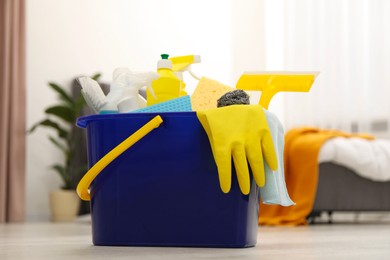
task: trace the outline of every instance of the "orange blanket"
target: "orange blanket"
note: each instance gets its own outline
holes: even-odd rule
[[[318,178],[318,157],[321,146],[329,139],[335,137],[359,137],[367,139],[375,139],[372,136],[363,134],[351,134],[335,130],[324,130],[316,128],[304,127],[306,128],[296,128],[288,132],[285,137],[284,163],[285,169],[285,178],[288,191],[291,198],[297,205],[288,207],[284,207],[276,205],[268,205],[262,204],[260,208],[259,225],[289,225],[293,226],[306,224],[306,218],[310,213],[313,207],[316,193]]]

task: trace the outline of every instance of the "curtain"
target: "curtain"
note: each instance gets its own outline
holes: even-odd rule
[[[390,122],[390,1],[382,0],[286,0],[274,2],[283,6],[283,31],[279,32],[283,35],[283,47],[280,54],[284,70],[291,70],[320,71],[320,75],[309,93],[284,93],[284,122],[287,129],[297,126],[310,125],[327,128],[335,128],[346,131],[384,134],[389,133]],[[268,29],[272,30],[273,24],[268,24]]]
[[[25,128],[25,19],[24,15],[25,9],[25,4],[23,0],[0,0],[0,109],[0,222],[18,222],[24,220],[25,192],[25,137],[26,133]]]

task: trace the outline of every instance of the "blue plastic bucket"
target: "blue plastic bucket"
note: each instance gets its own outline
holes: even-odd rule
[[[78,118],[77,126],[87,129],[88,143],[88,157],[90,167],[112,149],[158,114],[164,119],[162,124],[118,157],[99,174],[90,186],[91,198],[91,210],[93,241],[94,245],[117,246],[179,246],[202,247],[253,247],[257,241],[259,202],[259,189],[251,177],[251,191],[249,195],[243,195],[239,188],[235,172],[232,172],[232,189],[227,195],[220,190],[217,170],[208,139],[194,112],[182,112],[180,113],[159,113],[94,115]]]

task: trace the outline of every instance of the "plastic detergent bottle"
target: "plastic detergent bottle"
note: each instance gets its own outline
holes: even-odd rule
[[[147,89],[147,106],[149,106],[170,100],[176,98],[180,97],[182,87],[182,83],[174,73],[172,70],[172,61],[168,60],[169,54],[161,54],[162,59],[158,61],[157,68],[157,72],[160,77],[152,82],[152,88],[156,96],[153,96],[151,92]]]

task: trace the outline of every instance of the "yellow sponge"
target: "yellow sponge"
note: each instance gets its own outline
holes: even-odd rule
[[[202,77],[197,86],[194,92],[191,97],[192,108],[194,111],[210,109],[217,108],[217,101],[221,96],[230,91],[234,90],[234,88],[228,86],[211,79],[206,78]]]

